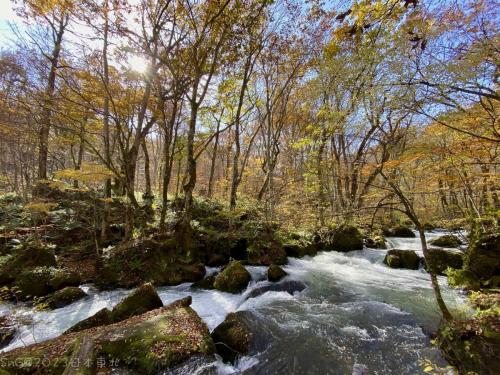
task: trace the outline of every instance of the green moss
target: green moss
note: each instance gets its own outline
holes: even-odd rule
[[[365,238],[365,243],[366,247],[376,249],[386,249],[386,241],[384,237],[380,235],[374,235],[376,236]]]
[[[271,265],[268,269],[267,276],[268,274],[268,280],[274,282],[278,281],[287,275],[287,273],[280,267],[276,265]]]
[[[16,279],[15,284],[17,290],[16,294],[19,299],[26,299],[34,297],[44,296],[59,289],[69,286],[74,286],[79,284],[80,282],[78,275],[69,272],[65,270],[53,267],[39,267],[22,272]]]
[[[479,278],[472,272],[468,270],[460,269],[456,270],[452,269],[447,269],[446,273],[448,277],[448,284],[453,287],[459,287],[471,290],[480,290],[481,284]]]
[[[389,250],[386,254],[384,259],[384,263],[393,268],[399,268],[414,269],[414,270],[418,269],[420,261],[420,257],[412,250]]]
[[[462,268],[463,262],[463,258],[461,253],[449,251],[441,249],[429,249],[426,258],[426,268],[428,272],[431,272],[436,274],[443,275],[447,268],[458,269]]]
[[[394,226],[396,227],[388,228],[384,228],[382,233],[386,236],[391,237],[394,237],[415,238],[416,236],[414,232],[409,227],[405,226]]]
[[[431,241],[430,244],[434,246],[443,247],[455,248],[461,245],[462,241],[457,237],[453,235],[445,235],[440,237],[439,237]]]
[[[250,275],[243,265],[238,261],[232,261],[228,266],[217,275],[214,282],[214,288],[223,291],[233,293],[238,293],[245,289],[250,281],[251,278]]]
[[[237,353],[245,355],[249,353],[252,336],[252,334],[246,325],[244,320],[245,312],[237,312],[228,314],[224,321],[218,326],[214,330],[212,334],[213,342],[214,340],[218,353],[226,360],[233,361],[235,358]]]
[[[42,302],[47,305],[49,308],[54,309],[60,308],[68,305],[87,296],[87,294],[81,289],[77,287],[67,287],[57,291],[47,298],[47,299]]]
[[[135,315],[139,315],[143,313],[164,306],[154,287],[149,283],[147,283],[138,288],[113,308],[111,315],[112,321],[117,322],[128,318]]]

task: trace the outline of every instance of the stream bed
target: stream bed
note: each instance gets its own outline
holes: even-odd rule
[[[351,374],[353,364],[364,364],[371,374],[423,374],[421,363],[422,359],[430,359],[435,363],[446,365],[437,348],[431,345],[429,333],[435,331],[439,323],[440,316],[431,287],[429,275],[423,270],[392,269],[383,264],[386,250],[366,249],[347,253],[321,252],[315,256],[300,259],[290,258],[284,269],[289,274],[286,279],[303,281],[308,288],[291,296],[286,292],[268,292],[255,298],[247,299],[248,294],[256,288],[270,284],[266,279],[267,267],[253,266],[246,267],[253,277],[247,289],[242,294],[232,294],[211,290],[192,289],[189,283],[171,287],[158,287],[157,291],[165,305],[188,295],[192,296],[192,306],[212,331],[230,312],[244,310],[252,311],[258,331],[256,337],[264,337],[261,351],[252,356],[244,357],[233,365],[223,363],[220,359],[210,362],[205,359],[194,358],[170,373],[181,374],[230,374],[234,373],[255,374]],[[111,308],[127,295],[131,290],[97,291],[92,285],[82,287],[90,296],[58,310],[35,312],[31,308],[0,304],[0,315],[11,313],[23,323],[16,337],[4,351],[55,337],[79,321],[90,316],[105,307]],[[444,277],[439,277],[444,297],[450,309],[461,309],[464,302],[464,296],[448,287]],[[389,238],[389,248],[420,250],[419,238]],[[442,232],[428,232],[428,240],[443,234]],[[208,273],[216,272],[216,268],[208,268]]]

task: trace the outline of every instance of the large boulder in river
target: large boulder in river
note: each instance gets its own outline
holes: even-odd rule
[[[207,276],[203,279],[199,281],[195,282],[191,285],[192,288],[207,289],[214,289],[214,284],[217,274],[213,274],[208,276]]]
[[[443,235],[431,241],[430,242],[431,245],[439,247],[450,248],[455,248],[461,245],[463,243],[462,242],[457,236],[453,235]]]
[[[116,373],[155,374],[165,371],[195,355],[210,356],[214,353],[215,348],[207,326],[190,306],[191,298],[186,298],[161,308],[133,317],[121,322],[109,325],[66,334],[51,340],[10,351],[0,356],[0,374],[5,375],[32,374],[59,375],[63,374],[94,374],[97,370],[99,358],[112,358]],[[112,367],[111,362],[107,361],[108,367]],[[24,361],[28,357],[31,361]]]
[[[447,268],[458,269],[462,268],[463,262],[463,257],[461,253],[437,248],[432,248],[428,250],[427,255],[425,260],[426,264],[426,270],[429,272],[441,275],[444,275],[444,272]]]
[[[398,237],[411,238],[415,238],[416,236],[412,229],[408,227],[400,225],[390,228],[384,228],[383,230],[383,234],[388,237]]]
[[[15,322],[11,317],[7,316],[3,316],[1,317],[0,318],[0,349],[3,348],[9,344],[13,339],[16,333],[16,329]]]
[[[47,305],[48,308],[53,309],[61,308],[86,297],[87,295],[83,290],[78,287],[67,287],[62,289],[55,292],[43,301],[43,304]]]
[[[238,261],[233,261],[228,264],[226,268],[221,271],[216,277],[214,283],[214,288],[223,291],[233,293],[238,293],[244,290],[247,286],[251,279],[250,275],[243,265]]]
[[[105,252],[96,282],[102,288],[120,287],[129,288],[137,286],[149,281],[156,285],[175,285],[185,282],[194,282],[204,278],[206,271],[204,265],[198,262],[188,263],[179,257],[175,240],[169,239],[144,238],[124,242]]]
[[[246,319],[248,312],[244,311],[238,311],[240,312],[229,313],[225,319],[220,325],[216,327],[212,333],[212,338],[215,344],[218,354],[226,361],[234,361],[237,355],[245,355],[249,354],[252,337],[252,333]]]
[[[136,289],[113,308],[111,311],[106,308],[100,310],[94,315],[79,322],[69,329],[67,332],[75,332],[90,328],[119,322],[134,316],[162,307],[163,304],[154,287],[150,284],[145,284]]]
[[[277,283],[266,285],[253,289],[247,294],[245,299],[255,298],[268,292],[286,292],[292,295],[296,292],[300,292],[306,288],[306,285],[302,281],[294,280],[284,280]]]
[[[396,249],[387,251],[384,261],[385,264],[392,268],[400,268],[411,269],[415,270],[419,268],[420,258],[415,251],[411,250],[401,250]]]
[[[287,241],[284,245],[284,249],[287,256],[292,257],[301,258],[305,256],[313,256],[317,254],[318,250],[318,244],[314,243],[301,238],[292,238]]]
[[[268,274],[268,280],[274,282],[275,282],[280,280],[288,274],[282,269],[282,268],[277,265],[271,265],[268,269],[267,276]]]
[[[317,242],[321,250],[346,252],[356,250],[362,250],[364,245],[363,236],[357,227],[345,224],[332,229],[321,229],[316,236]]]
[[[386,241],[384,237],[380,235],[373,235],[375,236],[370,236],[366,238],[365,239],[365,245],[367,248],[378,249],[386,249],[387,245],[386,246]]]
[[[500,234],[495,233],[491,234],[487,234],[479,236],[470,243],[468,250],[465,264],[465,268],[471,271],[479,278],[484,281],[500,274]]]

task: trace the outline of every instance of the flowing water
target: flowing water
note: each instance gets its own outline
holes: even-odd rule
[[[232,311],[249,310],[255,320],[255,336],[259,342],[257,353],[240,359],[233,365],[222,363],[221,359],[210,362],[205,359],[195,358],[173,371],[178,374],[229,374],[234,373],[257,374],[350,374],[354,364],[364,364],[371,374],[423,374],[421,362],[425,358],[439,364],[446,364],[435,347],[431,346],[428,334],[438,327],[440,316],[431,287],[429,275],[423,270],[391,269],[382,263],[386,250],[364,250],[347,253],[322,252],[315,256],[299,259],[291,258],[284,268],[289,274],[288,279],[303,281],[308,288],[293,295],[284,292],[268,292],[256,298],[245,299],[251,290],[270,283],[265,280],[267,267],[247,267],[252,276],[252,282],[242,294],[232,294],[211,290],[192,289],[188,283],[172,287],[160,287],[157,291],[165,304],[188,295],[192,295],[192,306],[212,330]],[[0,314],[13,313],[23,323],[15,339],[5,350],[55,337],[79,321],[106,307],[111,308],[128,294],[130,290],[98,291],[91,286],[83,286],[90,296],[64,308],[46,312],[34,312],[28,307],[15,307],[9,304],[0,305]],[[459,308],[463,303],[463,296],[447,287],[445,278],[439,277],[446,302],[450,308]],[[419,239],[390,238],[389,247],[420,250]],[[428,240],[443,233],[428,233]],[[208,273],[217,271],[211,268]]]

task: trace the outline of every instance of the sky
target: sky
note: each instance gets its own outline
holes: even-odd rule
[[[12,32],[8,22],[13,22],[18,23],[20,22],[13,9],[11,0],[0,0],[0,48],[4,48],[8,42],[12,37]]]

